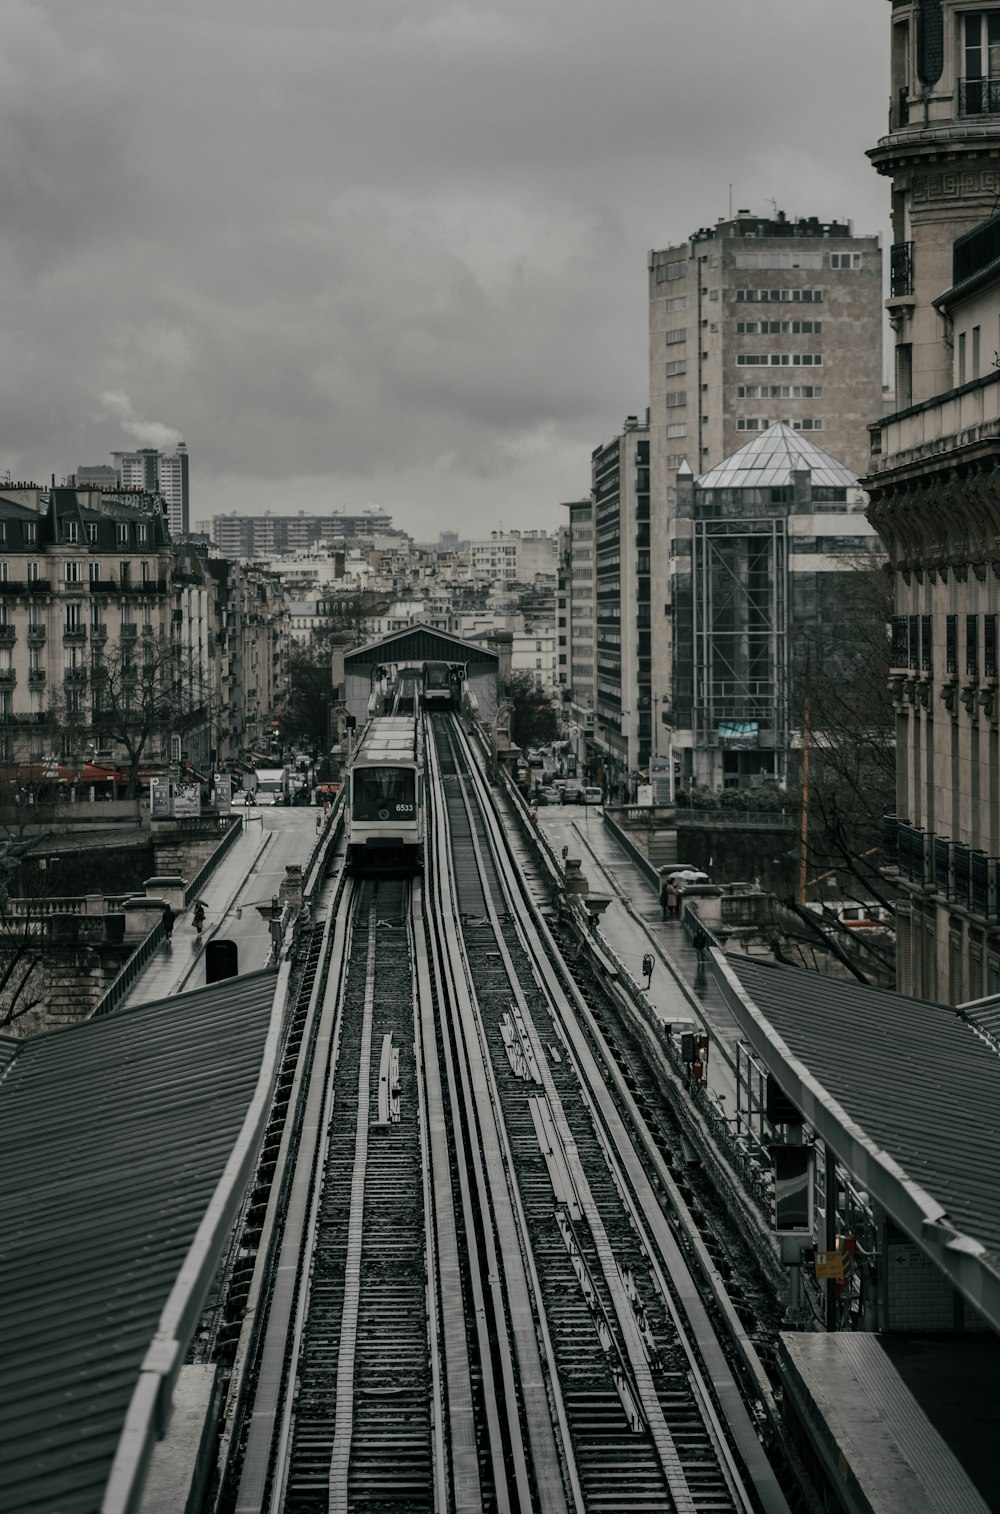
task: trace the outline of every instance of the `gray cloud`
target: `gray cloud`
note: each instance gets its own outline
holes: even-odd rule
[[[104,459],[124,436],[182,435],[191,449],[193,510],[197,519],[267,495],[275,508],[311,507],[311,501],[386,504],[418,535],[470,523],[557,524],[558,502],[587,490],[590,450],[646,403],[645,250],[683,237],[736,205],[854,219],[860,231],[883,229],[888,195],[862,155],[885,129],[887,14],[868,0],[761,0],[756,5],[527,0],[490,4],[397,0],[172,2],[8,5],[0,19],[0,204],[0,331],[10,358],[0,379],[0,466],[41,477]]]

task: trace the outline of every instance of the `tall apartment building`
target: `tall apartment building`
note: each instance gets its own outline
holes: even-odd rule
[[[112,457],[122,488],[141,490],[151,494],[158,494],[166,501],[168,525],[175,541],[188,534],[190,529],[189,480],[189,457],[185,444],[180,442],[173,453],[162,452],[155,448],[113,452]],[[103,470],[91,468],[80,468],[75,479],[79,485],[94,481]]]
[[[630,415],[618,436],[592,453],[594,516],[596,710],[593,735],[594,762],[603,768],[606,783],[612,791],[631,786],[630,777],[648,766],[665,690],[653,690],[651,682],[649,427]]]
[[[902,992],[955,1004],[1000,992],[1000,502],[996,485],[1000,470],[1000,264],[1000,3],[899,3],[892,6],[892,86],[889,132],[868,155],[878,171],[891,179],[893,224],[889,310],[896,337],[896,412],[871,427],[870,516],[886,544],[895,581],[891,687],[896,715],[897,811],[887,825],[887,847],[903,897],[897,908],[897,985]]]
[[[569,699],[564,701],[564,711],[574,740],[579,770],[587,772],[587,743],[592,742],[596,700],[596,639],[595,508],[593,498],[567,502],[569,517],[557,591],[557,673],[560,677],[565,673]],[[565,665],[558,661],[563,655],[568,659]]]
[[[780,421],[808,435],[857,475],[867,464],[867,425],[880,410],[882,390],[882,254],[877,236],[854,236],[849,223],[759,218],[742,211],[678,244],[649,254],[650,436],[653,639],[654,677],[665,683],[670,665],[670,520],[678,469],[685,465],[697,479],[738,449],[749,437]]]

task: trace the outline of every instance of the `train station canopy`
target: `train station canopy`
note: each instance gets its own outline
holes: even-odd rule
[[[766,1068],[837,1157],[898,1226],[932,1258],[959,1291],[1000,1331],[1000,1045],[962,1010],[804,971],[713,951],[715,977],[738,1026]]]
[[[94,1019],[24,1042],[0,1036],[0,1245],[4,1294],[0,1339],[0,1508],[81,1514],[133,1508],[152,1448],[168,1416],[171,1392],[225,1244],[266,1124],[279,1058],[279,1037],[287,974],[266,970]]]
[[[426,661],[441,661],[455,663],[474,664],[477,672],[496,671],[500,657],[478,642],[470,642],[422,622],[418,622],[344,654],[345,672],[365,670],[387,663],[402,665],[419,665]]]

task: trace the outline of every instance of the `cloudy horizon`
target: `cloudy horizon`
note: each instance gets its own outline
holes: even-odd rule
[[[386,508],[416,538],[560,524],[562,502],[588,493],[590,452],[647,405],[646,255],[738,210],[851,220],[857,233],[887,233],[889,192],[863,156],[886,129],[888,8],[863,0],[761,0],[752,7],[554,0],[405,4],[400,0],[291,0],[279,10],[258,0],[174,1],[169,8],[102,0],[80,7],[15,0],[3,12],[0,110],[6,150],[0,165],[5,211],[0,263],[7,346],[0,473],[46,481],[135,445],[189,446],[193,524],[230,511]]]

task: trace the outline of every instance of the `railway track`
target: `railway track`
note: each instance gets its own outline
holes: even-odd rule
[[[667,1219],[608,1091],[593,1043],[582,1035],[543,926],[532,923],[483,778],[454,720],[434,716],[427,746],[429,812],[426,880],[344,882],[312,958],[315,978],[297,1034],[302,1044],[294,1080],[296,1152],[277,1168],[241,1342],[246,1378],[226,1436],[232,1452],[217,1504],[218,1514],[302,1511],[615,1511],[679,1510],[689,1514],[788,1514],[747,1413],[687,1276]]]

